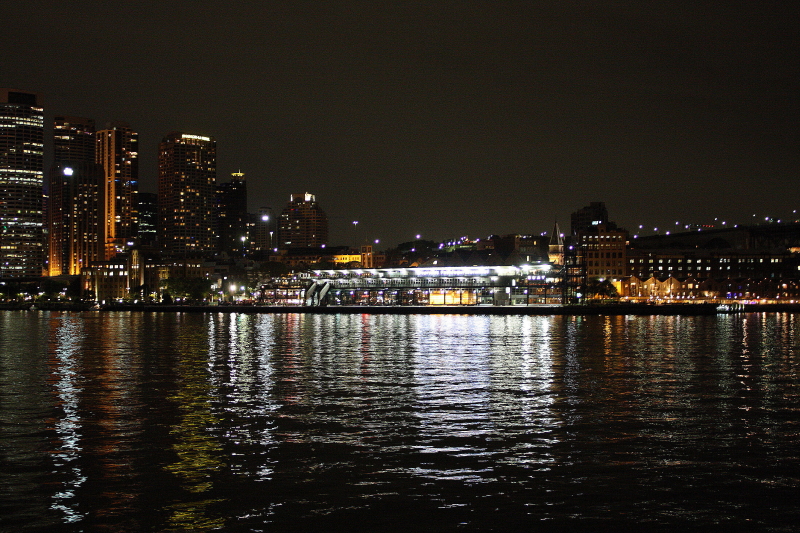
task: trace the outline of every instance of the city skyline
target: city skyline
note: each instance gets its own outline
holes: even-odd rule
[[[574,206],[605,200],[619,225],[633,231],[679,223],[709,223],[715,218],[741,224],[763,217],[787,218],[796,207],[791,191],[800,172],[797,45],[791,7],[778,3],[714,6],[689,2],[647,7],[636,3],[547,5],[534,2],[375,5],[346,1],[291,6],[268,1],[246,10],[222,9],[204,2],[167,13],[148,0],[122,11],[113,6],[69,6],[34,0],[38,19],[30,19],[31,5],[8,5],[6,41],[27,53],[8,57],[0,85],[42,93],[47,125],[55,113],[91,117],[99,124],[124,119],[140,134],[140,188],[155,192],[157,143],[167,131],[191,131],[217,139],[220,177],[239,170],[247,174],[251,213],[265,205],[277,209],[298,190],[314,193],[331,219],[331,242],[350,242],[354,219],[365,239],[398,244],[419,235],[435,240],[492,233],[539,233],[566,219]],[[77,24],[86,31],[86,40],[64,39]]]

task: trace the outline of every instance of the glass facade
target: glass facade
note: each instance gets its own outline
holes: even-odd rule
[[[41,277],[44,265],[43,256],[43,151],[44,123],[43,110],[38,104],[39,98],[38,94],[0,88],[0,278]]]

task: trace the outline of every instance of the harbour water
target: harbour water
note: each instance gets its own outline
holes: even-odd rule
[[[379,531],[473,531],[649,529],[794,531],[800,517],[800,314],[772,313],[708,316],[540,316],[78,312],[0,311],[0,530],[5,531]]]

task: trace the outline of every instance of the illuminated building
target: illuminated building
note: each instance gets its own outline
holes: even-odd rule
[[[217,185],[215,198],[216,206],[216,224],[219,250],[231,253],[235,252],[242,253],[245,248],[248,237],[247,191],[245,178],[243,173],[237,172],[232,174],[231,181]]]
[[[569,246],[564,248],[565,283],[565,292],[574,292],[576,297],[602,297],[603,293],[612,294],[612,288],[619,292],[621,285],[621,278],[626,276],[628,233],[613,222],[608,220],[608,212],[603,202],[593,202],[587,206],[571,214],[571,226],[572,236]]]
[[[9,89],[0,89],[0,278],[42,276],[43,265],[43,148],[44,126],[43,110],[39,105],[39,94]]]
[[[555,265],[564,265],[564,247],[563,236],[561,235],[558,223],[556,222],[554,226],[548,246],[548,255],[549,261]]]
[[[317,203],[314,194],[291,194],[289,204],[281,212],[279,234],[281,248],[317,248],[327,244],[328,234],[328,220],[326,215]]]
[[[104,175],[100,166],[93,162],[59,162],[52,166],[49,173],[49,187],[50,193],[48,207],[49,244],[48,251],[49,275],[78,275],[81,268],[94,261],[102,261],[105,257],[105,226],[103,216],[103,205]]]
[[[104,216],[106,243],[106,260],[118,253],[124,251],[128,242],[135,238],[137,231],[138,156],[138,133],[132,131],[128,124],[121,122],[114,122],[96,133],[96,162],[103,166],[105,177],[105,211]]]
[[[585,276],[587,280],[594,279],[617,278],[625,276],[627,263],[626,257],[627,231],[620,229],[608,227],[604,224],[591,225],[577,234],[577,238],[579,262],[585,267]]]
[[[159,238],[162,250],[170,255],[206,254],[215,250],[214,219],[214,198],[216,182],[216,141],[210,137],[174,132],[167,135],[160,144],[159,151],[158,201],[159,207]]]
[[[105,260],[104,194],[105,186],[103,167],[95,162],[95,125],[92,119],[76,117],[56,116],[54,124],[54,161],[48,175],[48,202],[47,213],[48,259],[47,263],[49,276],[68,275],[78,275],[82,267],[88,266],[90,262]]]
[[[342,305],[449,305],[528,306],[542,304],[558,304],[562,303],[559,274],[552,271],[551,265],[545,262],[532,264],[514,265],[461,266],[453,267],[435,265],[413,268],[369,268],[314,270],[300,276],[311,281],[300,294],[304,304],[313,306]],[[262,290],[268,300],[277,288],[266,285]]]

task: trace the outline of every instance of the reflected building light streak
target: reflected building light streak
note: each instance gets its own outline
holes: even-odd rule
[[[80,342],[83,336],[82,322],[75,320],[57,320],[55,339],[55,356],[58,361],[53,371],[57,378],[54,384],[54,390],[58,406],[62,412],[62,416],[54,421],[53,427],[60,445],[52,453],[54,472],[62,481],[59,490],[52,495],[51,509],[62,513],[64,523],[74,523],[85,519],[86,515],[77,510],[76,492],[88,479],[77,462],[83,452],[81,430],[83,425],[79,410],[79,402],[82,389],[79,385],[79,369],[76,357],[80,355]]]

